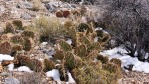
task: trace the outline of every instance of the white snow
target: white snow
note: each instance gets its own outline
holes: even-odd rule
[[[12,57],[9,55],[0,54],[0,61],[7,60],[13,60],[15,58],[13,57]]]
[[[32,72],[29,67],[25,66],[21,66],[16,70],[22,72],[24,71],[25,72]]]
[[[65,83],[68,84],[75,84],[76,83],[74,79],[73,80],[72,76],[70,72],[68,72],[68,77],[69,77],[67,82]]]
[[[15,64],[9,64],[8,66],[8,70],[11,71],[13,71],[14,65]]]
[[[149,63],[147,62],[143,62],[139,61],[137,57],[134,57],[134,58],[128,55],[126,55],[127,51],[121,46],[122,47],[117,47],[110,50],[106,50],[100,53],[101,54],[105,56],[109,56],[110,59],[115,58],[117,58],[121,60],[122,62],[122,63],[121,67],[124,68],[122,67],[127,66],[131,64],[134,65],[132,69],[132,70],[137,71],[148,73],[149,73],[149,69],[148,66],[149,68]]]
[[[70,39],[69,38],[66,42],[70,45],[72,44],[72,40]]]
[[[60,75],[58,70],[57,69],[53,69],[53,70],[46,72],[47,77],[51,77],[56,81],[60,81]]]
[[[47,77],[51,77],[56,81],[59,83],[57,84],[61,84],[60,75],[58,70],[57,69],[53,69],[53,70],[46,72]],[[72,73],[68,72],[68,77],[69,77],[67,82],[65,83],[68,84],[75,84],[76,83],[74,79],[73,79],[71,74]]]
[[[94,40],[94,42],[98,42],[98,37],[95,37]]]

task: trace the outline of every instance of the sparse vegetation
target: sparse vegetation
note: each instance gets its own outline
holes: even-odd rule
[[[40,40],[41,42],[45,41],[49,42],[48,41],[56,40],[54,39],[62,37],[64,36],[64,29],[59,19],[60,18],[52,17],[48,17],[50,18],[42,16],[38,18],[35,22],[35,29],[36,27],[39,31],[40,35]]]

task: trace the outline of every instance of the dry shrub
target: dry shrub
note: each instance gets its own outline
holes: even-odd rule
[[[39,0],[33,0],[33,9],[31,10],[36,11],[40,10],[41,5],[41,1]]]
[[[55,39],[55,38],[59,38],[63,36],[64,34],[64,29],[59,19],[55,17],[46,17],[42,16],[38,18],[35,22],[35,29],[36,27],[39,31],[40,35],[40,40],[41,42],[46,41],[52,40],[51,41]]]

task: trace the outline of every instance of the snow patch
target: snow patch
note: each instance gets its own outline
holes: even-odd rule
[[[72,40],[70,39],[69,38],[66,42],[70,45],[72,44]]]
[[[104,56],[109,56],[110,59],[115,58],[117,58],[121,60],[122,62],[121,68],[122,66],[122,69],[125,65],[125,67],[131,64],[134,65],[132,69],[132,70],[137,71],[148,73],[149,73],[149,69],[148,66],[149,68],[149,63],[147,62],[143,62],[139,61],[137,57],[134,57],[134,58],[128,55],[125,54],[128,53],[122,46],[121,47],[117,47],[110,50],[106,50],[100,53],[101,54]]]
[[[69,77],[67,82],[65,83],[68,84],[75,84],[76,83],[74,79],[73,80],[72,76],[70,72],[68,72],[68,77]]]
[[[47,77],[51,77],[56,81],[60,81],[60,75],[58,70],[57,69],[53,69],[53,70],[46,72]]]
[[[0,61],[7,60],[14,60],[14,57],[12,57],[9,55],[0,54]]]
[[[14,65],[15,64],[9,64],[8,66],[8,70],[11,71],[13,71]]]
[[[32,72],[29,67],[25,66],[20,66],[17,70],[17,71],[24,72]]]

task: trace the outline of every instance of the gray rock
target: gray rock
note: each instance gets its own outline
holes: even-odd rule
[[[5,11],[5,7],[4,6],[0,6],[0,12],[4,12]]]
[[[26,13],[25,13],[21,15],[21,19],[22,18],[26,20],[28,20],[32,18],[30,14]]]
[[[18,79],[14,78],[10,77],[12,78],[6,78],[4,84],[20,84],[20,81]]]

